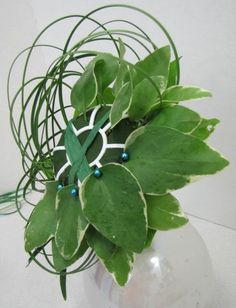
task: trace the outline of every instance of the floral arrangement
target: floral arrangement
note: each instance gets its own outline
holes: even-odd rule
[[[25,234],[25,249],[30,255],[29,263],[34,261],[45,270],[60,277],[62,294],[66,299],[66,279],[67,275],[85,270],[100,260],[119,285],[123,286],[127,283],[136,255],[151,245],[153,237],[158,230],[168,230],[183,226],[189,221],[182,211],[178,200],[170,193],[188,184],[200,176],[213,174],[227,166],[229,162],[204,142],[214,130],[220,120],[202,118],[198,113],[182,105],[180,102],[210,97],[212,93],[201,88],[179,85],[180,75],[179,58],[175,45],[164,27],[151,15],[139,9],[126,5],[109,5],[97,9],[84,16],[66,16],[52,23],[50,27],[69,18],[76,18],[76,24],[69,35],[64,47],[46,46],[57,50],[61,54],[53,62],[45,74],[27,80],[27,70],[34,49],[44,45],[37,42],[48,28],[44,28],[31,47],[22,52],[27,55],[22,84],[13,99],[9,98],[12,131],[21,152],[24,174],[16,190],[26,197],[29,188],[44,194],[34,206],[29,217],[25,217],[17,201],[17,207],[20,214],[26,221]],[[169,44],[159,48],[143,30],[133,23],[123,20],[123,25],[132,27],[132,31],[126,28],[121,30],[110,28],[113,21],[100,23],[93,18],[94,14],[100,11],[117,7],[136,11],[151,19],[166,35]],[[86,20],[96,25],[94,30],[71,46],[72,37]],[[88,43],[108,40],[116,48],[114,53],[85,49]],[[148,54],[141,58],[127,41],[127,37],[142,46]],[[131,52],[137,57],[137,61],[128,61],[126,57],[127,52]],[[16,115],[16,103],[20,101],[21,113]],[[43,257],[48,265],[41,263]]]

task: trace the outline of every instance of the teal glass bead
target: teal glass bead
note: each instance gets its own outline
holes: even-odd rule
[[[129,154],[127,152],[123,152],[121,155],[121,158],[123,162],[125,162],[129,160]]]
[[[71,191],[71,196],[73,197],[77,197],[78,195],[78,188],[72,188]]]
[[[63,184],[58,184],[57,187],[57,191],[59,191],[64,187]]]
[[[93,175],[97,178],[101,177],[102,175],[102,171],[98,168],[94,170]]]

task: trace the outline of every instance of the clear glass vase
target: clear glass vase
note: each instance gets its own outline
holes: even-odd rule
[[[151,247],[147,249],[141,254],[137,255],[134,267],[127,284],[124,288],[117,286],[102,264],[98,263],[89,270],[84,273],[84,282],[85,292],[91,308],[210,308],[213,282],[212,266],[207,249],[202,239],[199,234],[189,222],[186,226],[172,231],[158,232],[155,237]]]

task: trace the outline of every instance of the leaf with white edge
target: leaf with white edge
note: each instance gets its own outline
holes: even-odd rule
[[[147,77],[146,74],[150,77],[159,76],[164,76],[167,81],[169,73],[170,58],[171,54],[170,50],[170,46],[165,46],[156,50],[151,54],[147,56],[144,60],[142,60],[135,64],[136,72],[134,76],[134,84],[137,84]],[[143,70],[145,74],[142,73]]]
[[[119,69],[115,82],[114,81],[113,92],[114,96],[117,96],[121,89],[124,85],[126,83],[130,81],[128,77],[127,78],[127,82],[125,81],[125,77],[128,76],[129,76],[129,69],[127,64],[121,61]]]
[[[215,127],[219,122],[219,120],[214,118],[215,119],[207,119],[201,118],[199,114],[192,110],[180,105],[173,105],[162,109],[152,120],[148,125],[153,126],[164,126],[176,129],[181,131],[192,135],[202,140],[204,140],[214,131]]]
[[[178,105],[174,105],[162,109],[148,125],[157,127],[160,126],[164,126],[177,129],[185,133],[190,133],[199,125],[201,121],[201,117],[195,112],[183,106]]]
[[[53,263],[56,271],[60,272],[73,264],[84,255],[88,248],[88,245],[85,237],[84,237],[78,250],[74,256],[69,260],[65,260],[61,255],[59,252],[54,239],[52,241],[52,247]]]
[[[148,228],[147,238],[145,246],[145,248],[147,248],[151,247],[152,243],[153,240],[156,234],[156,230]]]
[[[123,60],[125,52],[125,46],[122,40],[119,37],[119,58],[120,60],[118,72],[115,80],[113,88],[113,92],[114,96],[118,96],[117,95],[124,84],[125,82],[124,80],[126,75],[127,77],[129,73],[129,70],[128,66]]]
[[[177,60],[175,60],[171,62],[170,65],[169,69],[168,82],[167,86],[168,88],[172,86],[177,85]]]
[[[126,50],[124,43],[120,37],[118,38],[119,44],[119,57],[120,59],[124,59],[124,57]]]
[[[167,195],[160,196],[144,195],[147,203],[148,222],[149,228],[157,230],[168,230],[178,228],[184,225],[188,222],[188,218],[184,214],[181,209],[180,205],[178,201],[175,197],[170,194],[165,194]]]
[[[111,163],[100,168],[102,175],[99,179],[90,174],[83,182],[80,189],[80,197],[83,210],[84,213],[89,222],[107,238],[115,244],[130,251],[141,252],[145,246],[147,230],[146,209],[146,203],[139,184],[131,172],[125,167],[119,164]]]
[[[103,53],[101,54],[100,54],[91,61],[94,65],[94,71],[96,78],[98,86],[98,91],[101,95],[105,89],[114,81],[117,75],[118,70],[119,66],[119,62],[117,58],[116,58],[111,54],[107,53]]]
[[[75,255],[79,248],[84,236],[86,230],[88,226],[88,222],[84,216],[82,211],[80,202],[79,197],[75,197],[71,196],[71,190],[76,186],[72,185],[69,185],[64,187],[58,192],[56,201],[57,221],[57,225],[55,235],[55,241],[59,252],[64,259],[69,260]]]
[[[25,229],[25,249],[27,252],[31,251],[36,248],[40,247],[46,243],[54,236],[56,224],[56,214],[55,205],[57,190],[58,181],[49,181],[45,183],[46,186],[44,195],[42,199],[38,203],[31,214]]]
[[[166,86],[166,79],[162,76],[151,77],[153,83],[148,79],[144,79],[134,88],[132,100],[128,111],[129,118],[132,120],[140,120],[156,107],[156,108],[160,105],[160,101],[159,99],[161,94],[164,90]]]
[[[121,120],[124,118],[128,110],[131,103],[133,93],[132,92],[132,86],[130,82],[129,82],[125,84],[124,84],[122,88],[120,90],[113,103],[111,110],[110,117],[110,121],[113,127]]]
[[[177,85],[168,88],[164,91],[162,99],[166,102],[177,103],[181,101],[193,100],[198,99],[209,97],[212,97],[212,94],[207,90],[198,87],[190,86],[183,86]]]
[[[97,231],[91,228],[86,236],[89,246],[94,250],[96,254],[117,283],[121,286],[124,286],[128,280],[129,274],[131,272],[134,260],[134,253],[127,251],[122,248],[115,245]]]
[[[192,177],[203,175],[208,175],[213,174],[222,169],[228,165],[228,161],[198,138],[185,134],[178,130],[166,127],[145,126],[138,129],[131,134],[126,141],[125,150],[130,154],[130,159],[125,165],[134,175],[138,180],[141,185],[143,192],[148,194],[161,195],[184,186],[190,182]]]
[[[202,119],[198,126],[193,130],[191,134],[196,137],[202,140],[204,140],[206,139],[214,132],[215,128],[216,125],[219,124],[220,121],[218,119],[214,118],[212,119]]]
[[[71,94],[71,103],[72,105],[75,109],[77,115],[85,111],[88,107],[92,105],[97,95],[98,91],[98,86],[96,78],[94,71],[94,65],[90,65],[81,76],[77,82],[75,84],[72,89]]]

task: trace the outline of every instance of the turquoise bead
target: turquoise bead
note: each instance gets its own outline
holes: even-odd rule
[[[71,191],[71,196],[74,197],[78,196],[78,188],[72,188]]]
[[[122,162],[123,161],[125,162],[129,160],[129,154],[127,152],[123,152],[121,155]]]
[[[59,191],[64,187],[63,184],[58,184],[57,187],[57,191]]]
[[[101,177],[102,175],[102,171],[98,168],[94,170],[93,175],[97,178]]]

